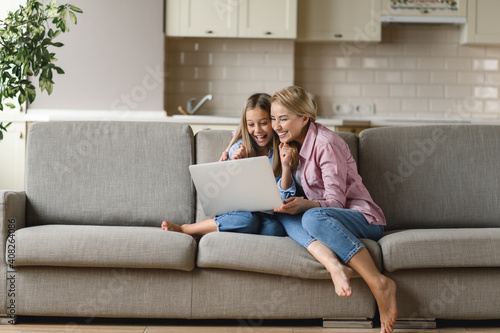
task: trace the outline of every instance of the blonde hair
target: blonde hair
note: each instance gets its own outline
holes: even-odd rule
[[[302,88],[298,86],[289,86],[275,93],[272,98],[271,103],[277,102],[289,111],[294,114],[298,116],[308,116],[311,122],[315,122],[317,117],[316,108],[316,104],[307,92]]]
[[[250,96],[245,103],[242,112],[240,123],[229,145],[226,150],[228,152],[231,146],[237,141],[241,139],[249,157],[256,157],[256,149],[258,145],[248,132],[246,112],[257,108],[267,112],[270,117],[271,103],[271,96],[265,93],[257,93]],[[273,150],[273,171],[275,176],[277,177],[281,175],[281,164],[279,156],[279,138],[273,129],[272,134],[272,138],[268,146],[268,148]]]
[[[277,103],[281,105],[286,109],[297,116],[301,117],[305,116],[309,117],[309,121],[314,123],[317,117],[316,104],[309,93],[299,86],[289,86],[275,93],[271,99],[271,103]],[[293,150],[290,165],[292,168],[296,168],[298,161],[298,157],[300,149],[299,142],[293,141],[288,143]]]

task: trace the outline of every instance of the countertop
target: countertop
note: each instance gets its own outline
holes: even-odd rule
[[[11,112],[0,112],[0,122],[36,122],[59,121],[100,121],[104,120],[121,121],[161,121],[181,123],[198,124],[227,125],[237,125],[240,120],[239,116],[194,115],[179,115],[167,116],[165,111],[127,111],[73,110],[46,110],[36,109],[34,110],[28,110],[28,113],[20,113],[14,114]],[[390,126],[411,126],[437,124],[470,124],[493,125],[500,125],[500,119],[477,119],[473,118],[461,119],[406,118],[384,117],[370,116],[372,117],[322,117],[317,119],[317,122],[327,126],[371,127]]]

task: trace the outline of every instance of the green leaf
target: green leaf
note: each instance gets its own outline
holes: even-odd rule
[[[64,70],[61,68],[56,66],[55,68],[54,66],[54,68],[58,74],[65,74]]]
[[[5,105],[12,109],[14,109],[16,106],[14,104],[10,103],[5,103]]]
[[[74,23],[72,24],[77,24],[77,19],[76,15],[72,12],[70,11],[69,13],[71,21]]]
[[[69,8],[73,11],[79,13],[83,13],[83,11],[79,8],[73,5],[69,5]]]

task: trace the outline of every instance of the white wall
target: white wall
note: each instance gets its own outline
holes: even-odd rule
[[[18,9],[19,5],[22,1],[20,0],[2,0],[0,3],[0,20],[3,20],[6,16],[9,11],[14,11]]]
[[[65,71],[64,75],[54,75],[54,91],[50,96],[39,92],[33,104],[28,107],[28,111],[37,109],[60,110],[128,110],[132,111],[145,110],[163,110],[164,74],[163,0],[70,0],[69,3],[81,8],[85,13],[77,15],[78,25],[70,24],[70,32],[59,36],[57,40],[66,44],[61,48],[53,48],[58,60],[57,65]]]

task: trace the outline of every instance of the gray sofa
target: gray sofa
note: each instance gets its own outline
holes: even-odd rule
[[[27,147],[26,188],[24,192],[0,191],[1,246],[6,250],[6,261],[0,264],[0,272],[7,277],[6,289],[0,288],[0,303],[7,322],[16,316],[63,316],[88,318],[102,317],[123,318],[239,319],[243,323],[253,323],[262,319],[297,319],[324,318],[326,326],[369,325],[376,316],[376,304],[369,289],[358,275],[352,279],[354,294],[348,299],[337,297],[327,271],[304,249],[289,238],[233,233],[214,233],[204,236],[198,244],[189,235],[160,230],[160,222],[167,219],[183,225],[206,218],[198,204],[188,169],[189,164],[216,161],[232,136],[230,131],[201,131],[194,136],[188,125],[171,123],[121,122],[54,122],[33,124],[30,128]],[[500,162],[500,127],[450,125],[400,128],[376,128],[363,131],[359,137],[349,133],[339,133],[349,145],[363,178],[375,201],[382,207],[388,220],[387,233],[379,242],[363,240],[378,267],[397,282],[400,323],[433,325],[433,319],[500,319],[500,313]]]

